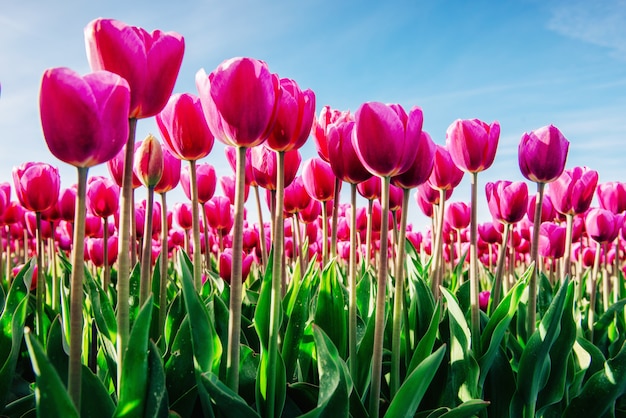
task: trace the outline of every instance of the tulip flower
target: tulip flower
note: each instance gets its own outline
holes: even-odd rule
[[[610,211],[615,214],[618,214],[626,211],[626,183],[613,181],[597,184],[596,194],[598,199],[599,207]]]
[[[539,228],[541,216],[545,184],[555,181],[563,172],[567,157],[569,146],[569,142],[555,126],[549,125],[528,133],[523,133],[518,149],[518,157],[520,170],[527,179],[537,183],[536,207],[534,217],[534,228]],[[532,335],[536,328],[536,312],[538,260],[538,244],[539,234],[534,234],[531,249],[531,261],[535,264],[529,285],[529,293],[527,325],[528,335]]]
[[[232,278],[232,265],[233,253],[231,248],[227,248],[219,255],[219,274],[222,279],[228,283],[230,283]],[[253,256],[249,255],[242,251],[242,280],[246,280],[249,274],[253,260]]]
[[[330,163],[329,140],[329,129],[332,124],[340,125],[343,122],[351,120],[351,114],[347,111],[343,112],[335,109],[332,109],[327,105],[321,109],[318,119],[314,119],[311,131],[317,150],[319,157],[325,161]]]
[[[60,188],[60,176],[57,168],[45,163],[41,163],[27,162],[13,169],[13,177],[16,194],[22,206],[28,210],[35,212],[42,212],[50,208],[57,202]]]

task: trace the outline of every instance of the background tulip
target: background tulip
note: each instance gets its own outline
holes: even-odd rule
[[[554,181],[560,176],[564,169],[567,158],[569,146],[569,142],[555,125],[549,125],[530,132],[523,134],[518,149],[519,167],[525,178],[537,183],[548,183]]]
[[[490,125],[477,119],[465,120],[458,119],[449,126],[446,133],[446,145],[454,162],[461,170],[472,173],[483,171],[491,166],[494,160],[499,140],[500,130],[500,124],[496,121]]]
[[[485,186],[487,200],[489,210],[493,218],[501,222],[511,224],[519,222],[527,212],[528,204],[528,188],[526,182],[514,182],[501,180],[494,183],[488,182]]]
[[[23,207],[34,212],[41,212],[47,210],[58,201],[61,179],[57,168],[45,163],[27,162],[17,167],[13,168],[13,180],[17,197]]]

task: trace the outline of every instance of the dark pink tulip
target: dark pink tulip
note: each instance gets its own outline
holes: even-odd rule
[[[204,204],[204,208],[207,218],[210,227],[218,231],[222,231],[223,234],[227,234],[232,228],[234,220],[234,210],[229,199],[223,196],[214,196]]]
[[[60,176],[57,168],[46,163],[26,162],[21,165],[13,168],[12,174],[15,190],[19,201],[24,208],[34,212],[41,212],[46,210],[57,203],[59,195],[60,185]]]
[[[85,237],[102,237],[103,230],[102,227],[102,218],[93,215],[87,214],[85,220]]]
[[[229,199],[232,205],[234,205],[235,197],[235,176],[222,176],[219,180],[220,185],[224,195]],[[249,185],[245,183],[244,188],[244,202],[247,201],[249,193]]]
[[[548,183],[554,181],[560,176],[564,169],[568,154],[569,142],[555,126],[549,125],[528,133],[523,133],[518,149],[518,157],[520,170],[524,177],[534,182],[541,183]]]
[[[128,83],[118,75],[105,71],[100,71],[82,76],[67,68],[53,68],[45,71],[42,79],[39,102],[42,127],[47,145],[53,155],[60,160],[77,167],[90,167],[106,162],[115,156],[122,148],[127,140],[129,131],[128,120],[128,109],[130,97]]]
[[[387,105],[376,102],[368,102],[360,106],[355,115],[356,126],[353,132],[353,140],[356,151],[363,164],[372,174],[382,177],[392,177],[406,171],[414,161],[417,153],[417,145],[421,135],[423,120],[423,115],[421,109],[417,107],[413,107],[408,115],[400,105]]]
[[[446,145],[450,153],[452,159],[458,168],[466,172],[474,173],[482,171],[490,167],[494,161],[499,140],[500,130],[500,124],[496,121],[490,125],[477,119],[467,120],[462,120],[458,119],[449,126],[446,133]]]
[[[397,211],[397,218],[400,219],[400,210],[402,209],[403,195],[403,189],[394,185],[390,184],[389,197],[389,211]]]
[[[330,163],[330,159],[328,145],[328,132],[331,124],[339,124],[353,119],[348,111],[342,112],[338,110],[329,108],[331,107],[327,105],[321,109],[318,119],[314,119],[311,131],[317,150],[319,157],[325,161]]]
[[[120,188],[112,179],[101,176],[94,176],[89,178],[87,186],[87,206],[93,215],[103,218],[106,218],[113,215],[118,211],[119,203]]]
[[[415,194],[415,199],[418,206],[424,215],[430,218],[433,218],[434,212],[433,203],[430,202],[424,192],[420,191],[420,186],[418,186],[418,189]],[[430,189],[433,190],[430,186],[426,186]],[[427,183],[422,184],[427,185]]]
[[[303,209],[298,213],[299,217],[301,221],[307,224],[312,224],[318,220],[322,211],[321,204],[319,201],[311,198],[309,204]],[[309,242],[313,242],[315,240],[309,240]]]
[[[222,279],[228,283],[230,283],[232,274],[232,248],[227,248],[220,254],[219,261],[219,274]],[[249,275],[253,259],[252,255],[248,255],[243,251],[241,255],[243,261],[242,262],[242,281],[245,281]]]
[[[297,176],[294,180],[284,191],[284,211],[291,214],[301,212],[310,204],[311,199],[304,186],[302,176]]]
[[[429,179],[431,186],[437,189],[444,190],[452,190],[461,182],[464,173],[455,165],[447,148],[440,145],[436,145],[433,169]]]
[[[29,234],[34,237],[36,234],[36,216],[35,212],[27,211],[24,217],[24,222]],[[47,239],[52,237],[53,233],[52,228],[49,222],[41,222],[41,235],[42,239]]]
[[[45,211],[41,212],[41,216],[42,220],[51,222],[55,222],[60,221],[61,217],[58,203],[53,205]],[[2,225],[2,214],[4,210],[5,205],[0,213],[0,225]],[[0,201],[4,198],[0,197]]]
[[[381,191],[381,182],[380,178],[376,176],[373,176],[368,179],[357,184],[357,190],[359,194],[367,200],[380,199]]]
[[[319,158],[314,157],[304,162],[302,173],[303,184],[308,194],[314,199],[321,202],[325,202],[333,199],[335,191],[335,176],[329,163],[326,162]]]
[[[527,211],[528,206],[528,185],[524,182],[514,182],[501,180],[494,183],[488,182],[485,187],[488,205],[491,214],[494,219],[500,222],[512,224],[518,222],[523,218]]]
[[[127,80],[131,91],[129,111],[125,118],[145,118],[153,116],[162,110],[171,94],[175,84],[183,58],[185,45],[183,37],[176,33],[157,30],[150,33],[142,28],[131,26],[116,20],[99,18],[90,22],[85,28],[84,33],[88,60],[92,70],[107,70],[120,75]]]
[[[550,183],[548,190],[551,200],[556,211],[562,214],[567,214],[572,215],[584,213],[589,208],[595,192],[598,180],[598,172],[584,167],[577,167],[565,170],[554,182]]]
[[[343,121],[328,126],[328,131],[326,136],[327,142],[328,161],[336,177],[343,181],[354,184],[362,183],[373,176],[363,165],[357,154],[352,141],[353,130],[355,125],[355,121]]]
[[[600,244],[612,242],[617,236],[621,227],[619,215],[614,214],[608,210],[600,208],[593,208],[586,213],[585,220],[585,228],[589,237]]]
[[[557,218],[557,214],[552,203],[550,195],[547,194],[543,196],[542,202],[541,218],[541,222],[552,222]],[[535,211],[536,205],[536,200],[537,196],[533,194],[529,199],[527,211],[528,218],[532,223],[534,220]]]
[[[20,222],[24,217],[25,208],[18,202],[13,200],[7,203],[5,210],[3,214],[3,223],[7,225],[11,225]]]
[[[107,163],[107,168],[111,177],[116,183],[120,187],[122,187],[123,179],[123,174],[125,154],[125,147],[122,147],[120,151],[111,159]],[[132,187],[133,189],[137,188],[141,186],[141,182],[133,170],[132,175]],[[140,144],[136,142],[134,146],[135,152]]]
[[[245,174],[245,183],[250,186],[257,186],[256,180],[255,180],[253,172],[251,158],[252,160],[251,148],[246,148]],[[228,161],[234,173],[236,173],[236,147],[230,146],[226,146],[224,150]]]
[[[315,114],[315,95],[313,91],[309,89],[302,91],[294,80],[284,78],[280,80],[282,92],[278,101],[278,109],[274,126],[266,142],[266,146],[275,151],[288,151],[298,149],[303,146],[309,136]]]
[[[163,147],[162,151],[163,153],[163,172],[161,178],[154,188],[155,193],[165,193],[175,188],[178,184],[180,180],[181,168],[181,160],[177,158],[171,153],[167,147]]]
[[[215,192],[217,180],[215,169],[211,164],[205,163],[199,163],[196,167],[196,175],[198,194],[198,199],[199,203],[204,204],[212,198]],[[182,168],[180,176],[180,182],[183,190],[188,199],[191,199],[190,166],[186,166]]]
[[[259,186],[268,190],[276,190],[277,174],[277,158],[275,152],[264,145],[251,148],[251,161],[252,171],[255,181]],[[301,162],[301,157],[297,148],[289,151],[285,152],[284,159],[284,183],[285,187],[289,186],[295,177]]]
[[[182,160],[195,161],[207,156],[212,150],[214,143],[214,136],[210,129],[204,116],[200,99],[195,95],[188,93],[183,93],[171,96],[164,108],[156,117],[157,125],[166,145],[175,156]]]
[[[405,172],[395,176],[391,180],[393,185],[407,189],[415,188],[424,183],[428,180],[433,170],[435,151],[436,147],[430,136],[427,132],[422,131],[419,140],[416,145],[417,153],[413,162]]]
[[[453,229],[460,230],[466,228],[470,222],[470,208],[468,204],[464,202],[452,202],[446,205],[445,220]]]
[[[62,219],[68,222],[73,223],[75,218],[76,196],[76,183],[70,187],[63,189],[60,192],[58,202],[58,206],[61,219]]]
[[[145,187],[153,187],[160,181],[163,171],[164,161],[162,149],[160,142],[152,135],[148,135],[146,139],[140,142],[134,154],[134,160],[133,171]]]
[[[539,232],[540,234],[538,248],[539,254],[544,257],[559,258],[563,257],[565,249],[566,228],[559,225],[553,222],[545,222],[541,224]]]
[[[87,249],[86,254],[88,254],[90,260],[98,267],[104,266],[104,240],[101,238],[91,238],[87,240]],[[108,246],[108,265],[113,265],[117,259],[118,251],[118,236],[113,236],[108,239],[107,248]]]
[[[182,229],[186,230],[190,230],[192,227],[192,222],[191,203],[186,203],[178,202],[174,204],[173,211],[174,220]]]
[[[481,310],[485,312],[487,311],[489,303],[490,296],[490,291],[481,291],[479,294],[479,305]]]
[[[615,181],[605,182],[597,185],[596,193],[600,207],[608,210],[615,214],[618,214],[626,211],[626,183]]]
[[[485,242],[489,244],[500,244],[502,241],[502,235],[493,222],[485,222],[487,223],[482,223],[478,225],[478,233],[480,238]]]
[[[270,134],[276,118],[281,91],[280,82],[278,76],[270,72],[265,62],[250,58],[233,58],[222,62],[208,77],[203,68],[196,73],[196,83],[205,116],[209,127],[217,139],[227,145],[235,146],[250,147],[263,143]]]

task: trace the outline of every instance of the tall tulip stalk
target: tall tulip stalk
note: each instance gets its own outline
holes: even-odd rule
[[[76,167],[78,175],[72,257],[70,316],[70,347],[68,381],[68,391],[76,409],[80,412],[81,392],[81,367],[83,324],[83,305],[84,245],[86,206],[86,186],[89,167],[103,163],[111,159],[120,151],[129,135],[128,115],[130,102],[130,91],[128,83],[122,77],[107,71],[98,71],[82,77],[73,71],[66,68],[54,68],[46,71],[43,76],[40,93],[40,114],[45,140],[52,154],[58,159]]]
[[[494,122],[490,125],[476,119],[471,120],[457,120],[451,124],[446,133],[446,142],[452,159],[457,167],[471,175],[470,225],[470,304],[471,316],[472,348],[476,354],[480,354],[480,324],[479,289],[477,254],[477,225],[478,173],[489,168],[493,164],[499,140],[500,126],[498,122]]]

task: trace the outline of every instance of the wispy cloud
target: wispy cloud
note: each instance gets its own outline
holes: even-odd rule
[[[552,14],[547,24],[548,29],[552,30],[562,35],[610,49],[612,55],[619,59],[626,60],[626,0],[605,0],[598,2],[594,2],[582,0],[573,1],[565,1],[556,3],[551,10]]]

